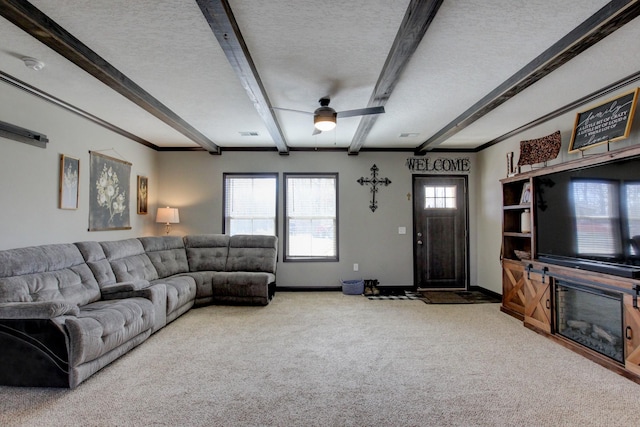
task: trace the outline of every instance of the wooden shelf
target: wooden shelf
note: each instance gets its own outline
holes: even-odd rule
[[[504,210],[518,210],[531,209],[531,208],[530,204],[520,204],[516,205],[508,205],[503,207]]]
[[[516,251],[534,253],[533,231],[525,232],[521,232],[521,214],[527,210],[531,213],[533,205],[531,202],[527,203],[520,203],[523,191],[526,185],[532,186],[532,182],[530,178],[523,178],[519,179],[512,178],[507,182],[503,181],[502,186],[503,213],[502,218],[502,258],[517,261]]]
[[[527,238],[531,238],[532,236],[532,234],[531,233],[511,232],[506,232],[506,231],[502,234],[506,237],[514,237]]]

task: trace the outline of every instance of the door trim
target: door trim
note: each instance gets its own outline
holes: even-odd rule
[[[465,239],[464,237],[465,253],[464,259],[465,265],[465,286],[461,288],[422,288],[418,287],[417,245],[415,235],[417,227],[416,222],[416,212],[412,205],[412,210],[413,230],[412,237],[413,259],[413,286],[416,291],[467,291],[470,287],[470,260],[469,215],[469,182],[468,175],[455,175],[433,174],[412,174],[412,197],[415,202],[415,182],[417,178],[462,178],[464,182],[465,212]]]

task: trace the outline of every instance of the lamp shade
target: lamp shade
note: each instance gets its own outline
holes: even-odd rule
[[[314,113],[314,124],[315,128],[321,131],[328,131],[332,130],[336,127],[336,123],[337,113],[333,109],[329,107],[324,106],[317,109]]]
[[[180,223],[179,216],[179,210],[176,208],[165,207],[167,208],[157,208],[156,223],[164,223],[168,224],[173,223]]]

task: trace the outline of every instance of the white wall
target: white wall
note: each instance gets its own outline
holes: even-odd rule
[[[5,138],[0,138],[0,195],[2,202],[0,213],[0,250],[34,245],[91,240],[115,240],[138,236],[163,234],[164,227],[154,222],[156,207],[168,205],[181,208],[181,224],[174,225],[172,234],[181,235],[191,233],[218,233],[222,231],[222,173],[227,172],[279,172],[282,185],[282,172],[339,172],[339,195],[340,219],[339,263],[279,263],[278,268],[278,282],[280,286],[305,286],[316,287],[337,286],[340,279],[359,278],[376,278],[386,285],[413,285],[413,231],[412,202],[406,196],[412,193],[412,173],[406,166],[406,160],[413,153],[362,153],[357,156],[349,156],[344,152],[292,152],[288,157],[272,152],[226,152],[219,157],[203,152],[156,152],[56,106],[8,85],[0,84],[0,120],[45,134],[49,139],[46,150]],[[130,214],[131,230],[88,232],[89,180],[89,150],[97,151],[132,163],[130,186]],[[75,210],[58,209],[59,181],[59,163],[61,154],[80,159],[79,209]],[[472,154],[456,155],[435,154],[427,157],[471,157],[470,190],[470,284],[476,285],[476,223],[474,209],[476,203],[475,188],[476,165]],[[388,177],[392,182],[391,186],[379,188],[377,209],[374,213],[369,210],[370,190],[355,181],[360,177],[370,177],[370,167],[375,163],[380,169],[379,177]],[[137,174],[149,177],[149,215],[137,215],[135,194]],[[407,227],[407,235],[397,234],[400,226]],[[358,263],[361,271],[353,272],[353,263]],[[280,191],[280,215],[282,215],[282,191]]]
[[[220,157],[201,152],[156,152],[11,86],[0,83],[0,120],[46,134],[51,142],[43,149],[0,137],[0,249],[85,240],[114,240],[138,236],[164,234],[163,226],[154,222],[156,207],[168,205],[180,208],[181,224],[175,225],[171,234],[216,233],[222,232],[222,173],[227,172],[279,172],[282,180],[282,172],[339,172],[340,192],[340,263],[278,263],[278,281],[280,286],[337,286],[339,280],[359,277],[380,279],[383,284],[413,285],[413,235],[412,204],[406,195],[412,192],[412,172],[404,165],[411,152],[376,153],[364,152],[356,156],[349,156],[344,152],[292,152],[288,157],[272,152],[225,152]],[[470,283],[501,293],[501,269],[499,261],[501,238],[501,188],[499,180],[506,177],[506,152],[513,151],[517,162],[520,141],[540,137],[558,130],[558,126],[546,123],[476,154],[429,154],[427,158],[450,157],[468,157],[472,160],[469,176],[470,263]],[[89,172],[89,149],[132,162],[130,210],[131,230],[88,232]],[[81,163],[79,210],[58,210],[59,162],[61,154],[79,158]],[[381,187],[378,194],[379,208],[373,214],[369,209],[370,191],[356,182],[360,176],[369,177],[374,162],[380,169],[380,177],[388,177],[393,183],[388,187]],[[136,215],[135,194],[137,174],[149,177],[149,215]],[[567,148],[576,115],[568,114],[559,119],[563,142],[560,156],[548,164],[564,162],[580,156],[567,154]],[[640,142],[640,115],[636,115],[630,139],[610,144],[612,150]],[[586,155],[606,151],[606,145],[587,150]],[[399,226],[407,227],[407,235],[398,235]],[[353,272],[353,263],[359,263],[360,272]],[[280,215],[282,215],[282,191],[280,191]]]
[[[0,137],[0,249],[4,249],[51,243],[61,243],[88,240],[113,240],[137,236],[154,234],[162,229],[154,221],[158,184],[155,151],[105,129],[91,122],[6,84],[0,84],[0,120],[45,134],[50,139],[45,149]],[[89,178],[89,150],[99,151],[105,149],[104,154],[132,162],[130,187],[131,191],[130,217],[132,230],[88,232]],[[79,210],[58,210],[59,178],[59,164],[61,153],[80,159]],[[136,186],[137,174],[149,177],[149,215],[136,215]]]
[[[412,153],[363,152],[356,156],[349,156],[344,152],[293,152],[286,157],[273,152],[225,152],[218,157],[202,152],[164,152],[159,154],[160,186],[162,190],[158,197],[159,204],[180,208],[181,223],[173,228],[175,234],[222,233],[223,214],[222,209],[223,172],[278,172],[280,185],[279,200],[279,227],[282,228],[283,202],[283,172],[339,172],[339,262],[282,262],[281,256],[278,265],[278,285],[285,287],[338,287],[340,279],[365,278],[376,278],[384,285],[413,285],[413,225],[412,202],[406,195],[412,193],[412,172],[404,165]],[[474,154],[446,155],[438,153],[427,157],[471,157],[470,190],[471,256],[471,284],[475,285],[476,270],[475,255],[475,235],[476,223],[473,207],[476,203],[473,182],[475,175]],[[378,178],[388,177],[392,183],[387,187],[381,186],[377,195],[378,209],[373,213],[369,208],[371,194],[368,186],[362,186],[356,182],[359,177],[370,177],[370,168],[374,163],[380,168]],[[407,235],[397,234],[400,226],[407,227]],[[353,272],[353,263],[359,263],[359,272]],[[282,253],[282,239],[280,239],[280,253]]]

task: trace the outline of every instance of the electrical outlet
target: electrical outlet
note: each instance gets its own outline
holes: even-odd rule
[[[358,263],[354,263],[353,266],[353,271],[359,271],[359,265]]]

